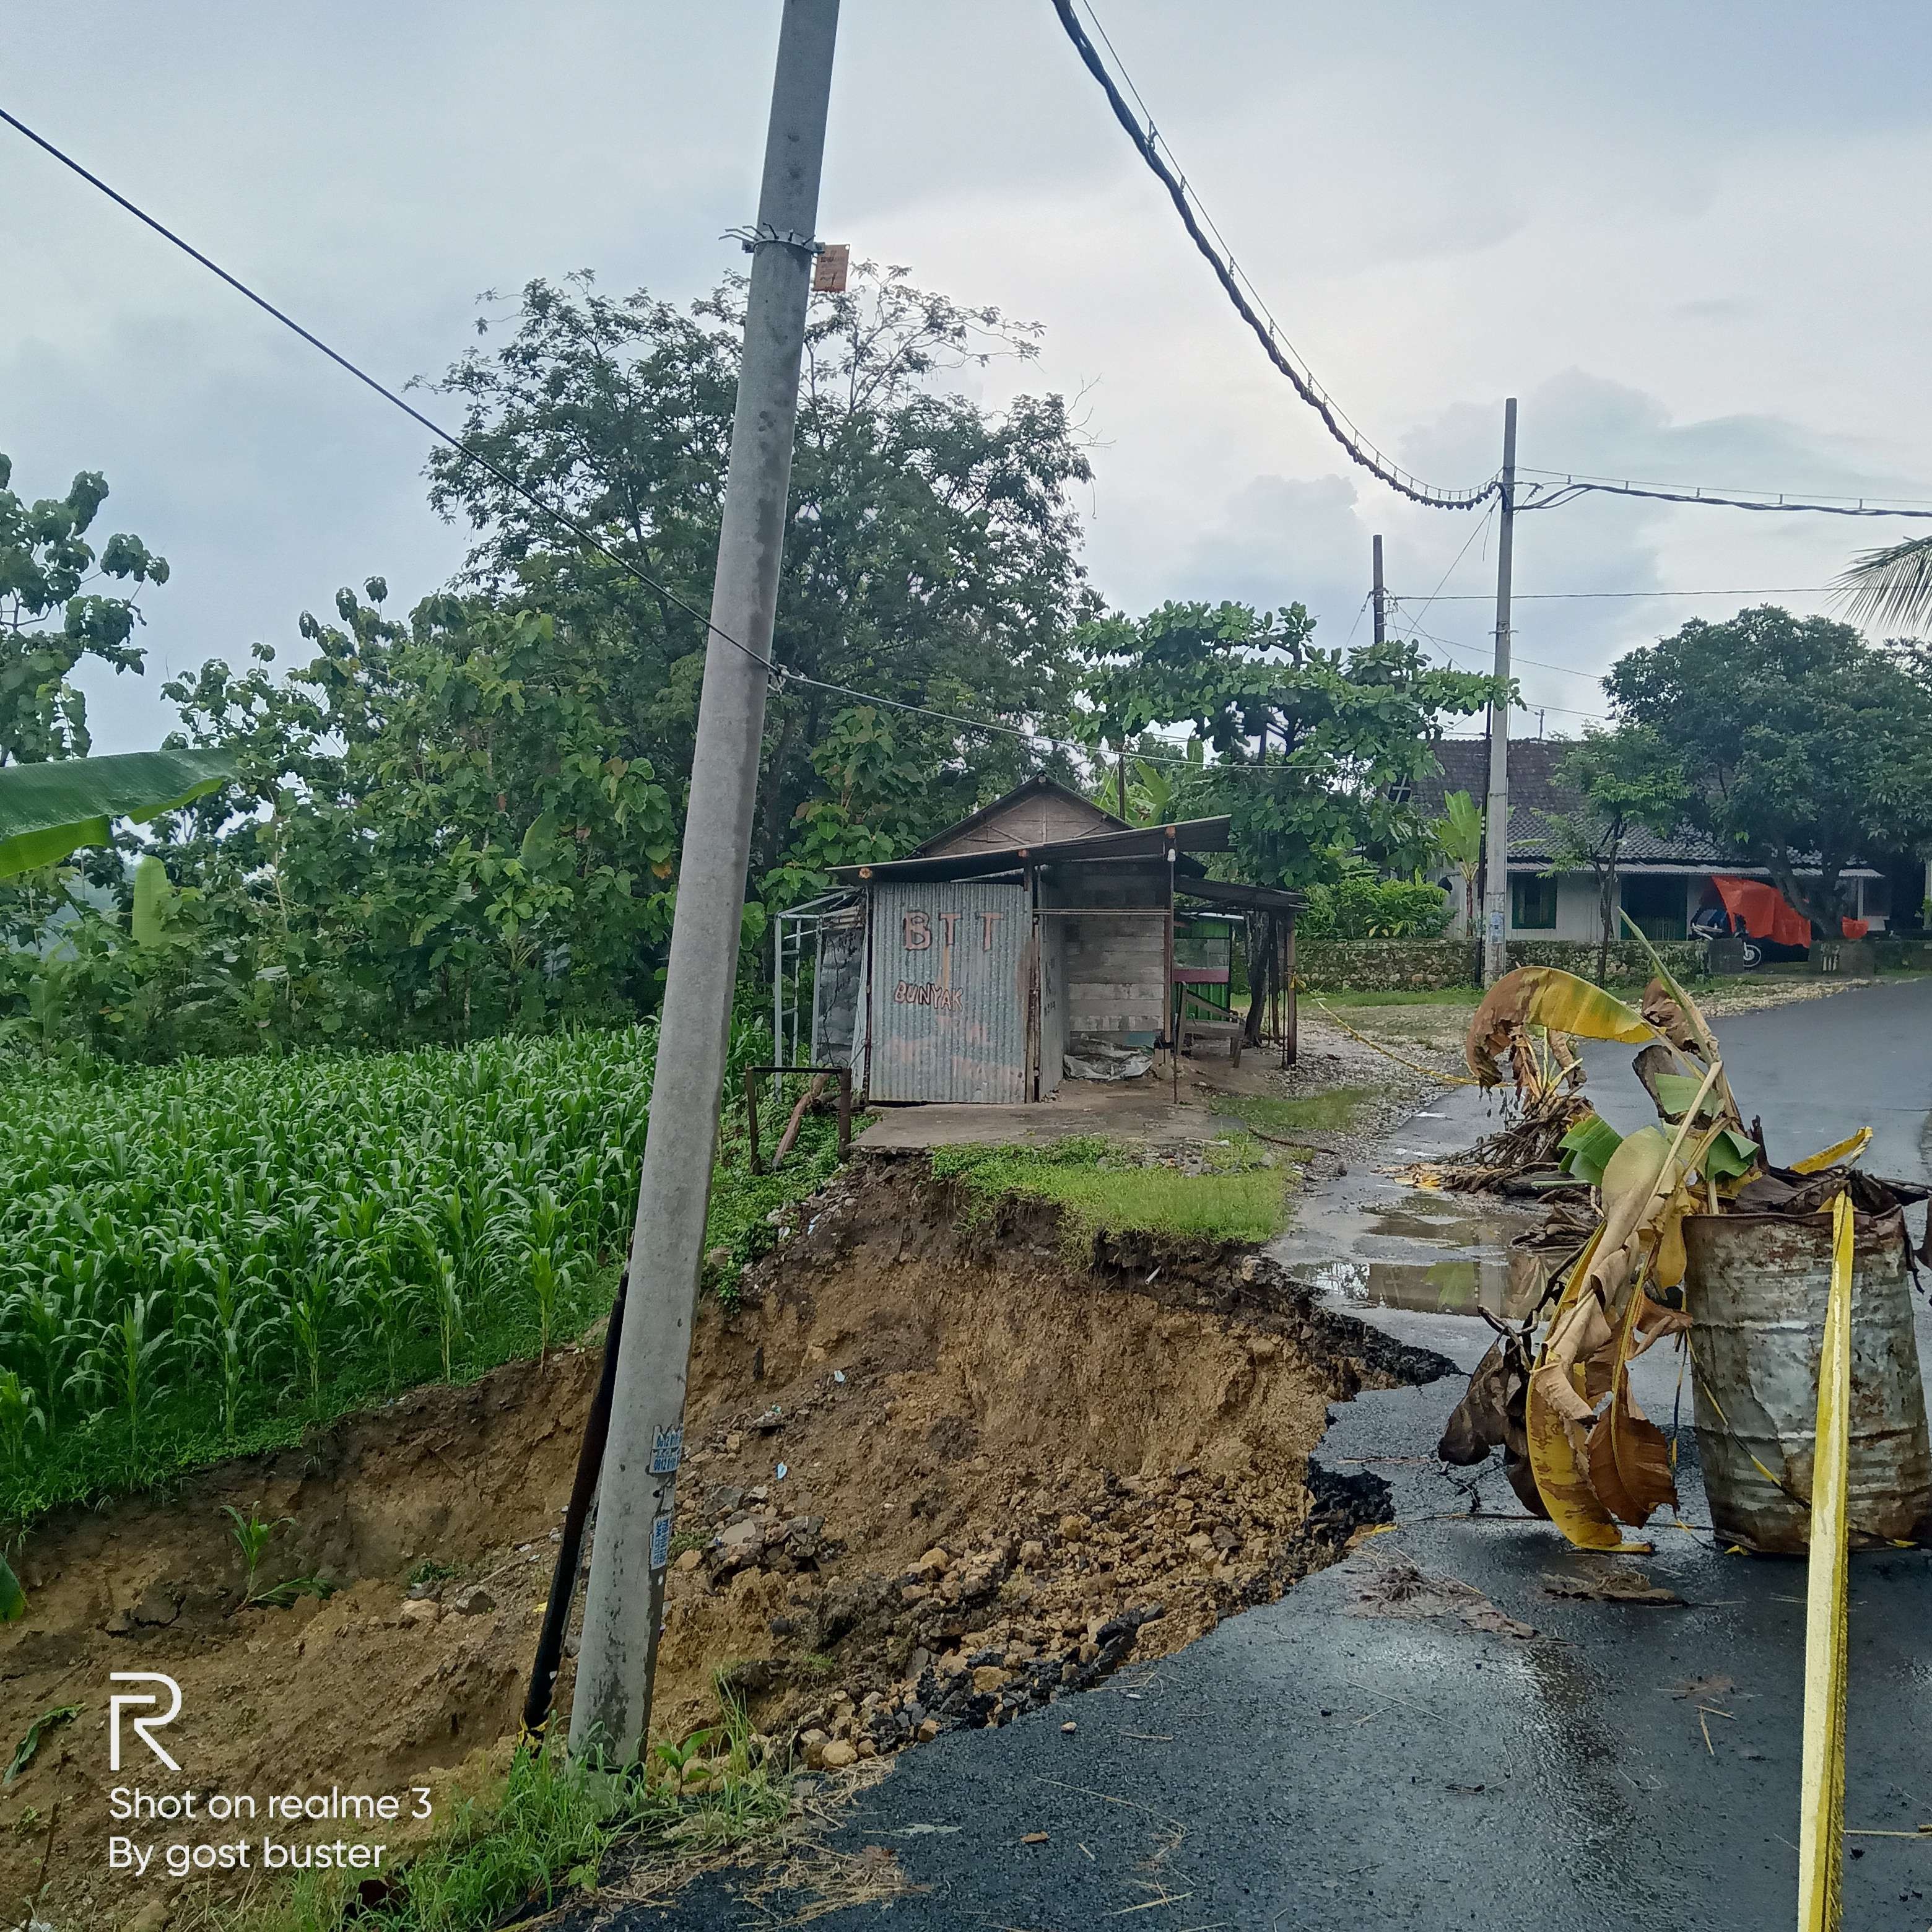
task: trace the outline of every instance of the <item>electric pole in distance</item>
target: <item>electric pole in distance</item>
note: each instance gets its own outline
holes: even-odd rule
[[[784,0],[748,295],[746,328],[653,1090],[629,1264],[628,1286],[569,1736],[572,1754],[626,1765],[644,1756],[648,1736],[693,1326],[748,864],[820,178],[838,0]]]
[[[1490,707],[1488,795],[1485,818],[1483,962],[1483,982],[1492,985],[1508,969],[1507,938],[1510,903],[1508,860],[1509,841],[1508,704],[1506,696],[1498,698]],[[1511,582],[1517,406],[1516,398],[1508,398],[1505,404],[1493,676],[1501,687],[1510,677]]]
[[[1372,538],[1372,641],[1378,645],[1384,642],[1386,624],[1386,596],[1384,578],[1383,541],[1380,534]]]

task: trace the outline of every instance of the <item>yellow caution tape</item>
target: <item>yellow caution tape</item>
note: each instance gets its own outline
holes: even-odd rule
[[[1838,1932],[1841,1924],[1847,1646],[1847,1511],[1853,1222],[1850,1202],[1841,1193],[1833,1203],[1833,1261],[1819,1378],[1808,1564],[1799,1852],[1798,1932]]]
[[[1807,1158],[1793,1163],[1790,1171],[1804,1174],[1818,1172],[1844,1161],[1855,1159],[1863,1152],[1872,1138],[1872,1129],[1868,1126],[1860,1128],[1853,1136]]]

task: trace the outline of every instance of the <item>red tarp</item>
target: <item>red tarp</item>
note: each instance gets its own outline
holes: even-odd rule
[[[1776,887],[1768,882],[1730,876],[1715,876],[1712,881],[1726,910],[1751,937],[1795,947],[1809,947],[1812,938],[1810,922],[1791,907]],[[1846,918],[1841,920],[1844,938],[1854,940],[1864,938],[1869,929],[1869,921]]]

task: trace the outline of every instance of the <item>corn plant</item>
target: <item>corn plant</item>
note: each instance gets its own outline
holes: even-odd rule
[[[547,1353],[598,1282],[613,1280],[628,1235],[646,1122],[656,1031],[650,1025],[616,1032],[498,1040],[463,1049],[179,1064],[154,1070],[76,1063],[0,1082],[0,1508],[92,1493],[110,1467],[131,1471],[164,1440],[197,1453],[266,1438],[280,1426],[295,1390],[305,1412],[322,1413],[521,1353]],[[769,1058],[768,1040],[741,1027],[732,1040],[737,1060]]]

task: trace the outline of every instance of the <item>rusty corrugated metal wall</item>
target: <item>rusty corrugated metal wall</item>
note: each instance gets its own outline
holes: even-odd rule
[[[1029,897],[1022,885],[974,882],[878,884],[872,888],[869,1093],[875,1101],[1016,1102],[1025,1100],[1031,930]]]

